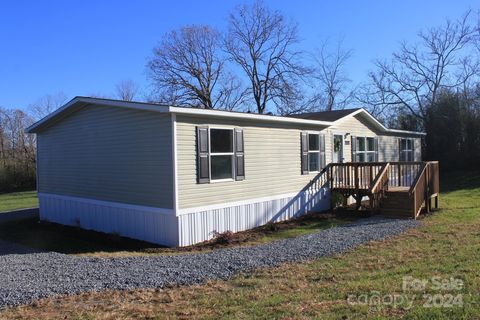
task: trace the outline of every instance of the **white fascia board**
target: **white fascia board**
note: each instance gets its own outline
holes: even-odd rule
[[[128,108],[132,109],[149,111],[165,113],[168,112],[168,106],[162,105],[145,103],[106,99],[86,97],[75,97],[63,106],[48,115],[37,122],[28,127],[25,131],[28,133],[32,133],[35,129],[41,126],[45,123],[56,117],[60,114],[65,112],[69,109],[80,103],[87,104],[91,104],[107,106],[123,108]]]
[[[166,105],[155,104],[140,102],[133,102],[118,100],[103,99],[99,98],[81,97],[77,97],[82,102],[92,104],[108,106],[129,108],[138,110],[142,110],[160,112],[164,113],[168,112],[168,106]]]
[[[403,134],[414,135],[421,136],[425,136],[428,135],[424,132],[410,131],[406,130],[392,129],[388,129],[388,132],[393,133]]]
[[[382,131],[388,131],[388,129],[374,117],[368,112],[365,109],[361,108],[360,109],[345,116],[333,122],[334,125],[337,125],[343,121],[349,118],[359,114],[361,113],[363,114],[371,121]]]
[[[79,98],[75,97],[67,103],[53,112],[36,122],[27,128],[26,127],[25,132],[30,133],[32,133],[32,129],[33,130],[57,115],[61,113],[72,106],[78,102],[79,102]]]
[[[421,136],[425,136],[427,134],[424,132],[420,132],[404,130],[392,129],[387,128],[380,122],[367,111],[362,108],[342,118],[335,121],[334,125],[348,118],[356,115],[362,113],[367,116],[368,119],[370,120],[383,131],[387,133],[393,133],[413,135]]]
[[[250,113],[233,112],[218,110],[212,110],[178,107],[140,102],[134,102],[96,98],[84,97],[75,97],[63,106],[32,125],[26,129],[26,133],[33,133],[35,129],[39,128],[47,122],[79,104],[89,104],[115,107],[126,108],[164,113],[170,112],[170,113],[191,115],[240,119],[277,122],[283,123],[304,124],[322,126],[328,127],[332,125],[332,122],[312,120],[303,119],[278,116],[262,115]]]
[[[332,122],[325,121],[311,120],[289,117],[278,116],[268,115],[263,115],[251,113],[232,112],[228,111],[216,110],[196,109],[192,108],[175,107],[171,106],[173,107],[169,107],[169,111],[176,114],[180,114],[202,116],[211,117],[232,118],[259,121],[266,121],[284,123],[303,124],[314,125],[318,125],[328,127],[332,125]]]

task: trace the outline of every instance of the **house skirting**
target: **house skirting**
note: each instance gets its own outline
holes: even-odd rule
[[[311,191],[304,191],[294,194],[287,194],[264,198],[251,199],[242,201],[203,207],[179,209],[176,216],[174,210],[128,204],[55,194],[39,193],[40,215],[40,220],[67,225],[80,227],[84,229],[108,233],[168,246],[186,246],[212,239],[216,232],[220,233],[228,231],[237,232],[254,228],[270,222],[278,222],[301,216],[310,211],[319,211],[328,210],[330,206],[330,191],[325,187],[315,192]]]
[[[269,222],[280,222],[294,217],[298,217],[310,211],[321,211],[330,209],[330,193],[328,189],[323,188],[315,192],[307,191],[294,194],[279,195],[274,197],[254,199],[233,203],[229,203],[199,208],[180,209],[178,213],[179,246],[186,246],[205,241],[213,238],[216,232],[220,233],[228,231],[237,232],[246,230],[261,226]]]
[[[39,193],[40,216],[40,220],[72,226],[77,226],[85,229],[114,234],[122,236],[168,246],[178,246],[178,231],[177,218],[172,209],[167,209],[135,205],[77,197],[43,193]]]

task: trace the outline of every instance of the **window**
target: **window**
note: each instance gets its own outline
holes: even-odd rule
[[[221,129],[223,128],[210,128],[207,126],[196,126],[197,160],[197,183],[202,184],[214,181],[241,181],[245,179],[245,163],[244,140],[243,128]]]
[[[309,146],[308,153],[308,168],[309,172],[312,172],[319,171],[320,163],[320,146],[319,135],[317,134],[308,134],[308,142]]]
[[[212,129],[210,131],[210,160],[211,166],[210,170],[211,180],[233,179],[233,163],[234,159],[233,138],[233,129]]]
[[[356,137],[356,147],[355,162],[372,162],[376,161],[375,138],[371,137]]]
[[[308,174],[311,172],[320,172],[324,168],[326,164],[325,153],[325,136],[322,134],[316,134],[305,132],[300,132],[301,152],[301,175]]]
[[[414,161],[414,146],[413,139],[406,139],[402,138],[401,140],[400,138],[400,156],[399,154],[400,161]]]

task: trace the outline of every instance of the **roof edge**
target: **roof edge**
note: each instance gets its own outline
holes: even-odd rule
[[[334,122],[334,123],[339,122],[343,120],[348,117],[354,116],[358,114],[363,113],[364,114],[382,130],[387,133],[394,133],[405,134],[422,136],[426,136],[425,132],[412,131],[396,129],[391,129],[386,127],[364,108],[361,108],[335,121]]]
[[[24,132],[31,133],[36,133],[42,128],[58,119],[64,114],[76,107],[90,104],[126,108],[132,108],[132,109],[166,113],[184,114],[189,115],[216,117],[223,117],[262,121],[269,121],[287,123],[317,125],[328,127],[332,125],[332,122],[292,118],[282,116],[266,115],[252,113],[234,112],[219,110],[179,107],[152,103],[138,102],[133,102],[118,100],[96,98],[77,96],[55,111],[28,127]]]
[[[168,112],[168,106],[164,105],[157,104],[153,104],[138,102],[131,102],[127,101],[96,98],[77,96],[58,109],[26,128],[25,132],[30,133],[36,133],[37,129],[40,129],[44,126],[50,123],[59,117],[70,109],[81,104],[85,105],[92,104],[125,108],[130,108],[140,110],[152,111],[159,112]]]
[[[313,120],[297,118],[281,116],[259,114],[255,113],[233,112],[226,111],[222,110],[205,109],[193,108],[189,108],[170,106],[168,110],[172,113],[178,114],[195,115],[199,116],[206,115],[212,117],[228,117],[242,119],[247,119],[263,121],[268,121],[288,123],[303,124],[319,125],[329,127],[333,124],[333,122],[325,121]]]
[[[159,104],[142,102],[138,102],[88,97],[80,96],[76,96],[60,108],[28,127],[24,132],[31,133],[35,133],[54,121],[59,119],[70,110],[72,112],[77,108],[81,108],[90,104],[116,107],[164,113],[184,114],[184,115],[232,118],[239,119],[274,122],[298,124],[313,125],[329,127],[338,123],[349,117],[362,113],[366,115],[380,130],[386,133],[395,133],[421,136],[425,136],[427,133],[394,129],[388,129],[366,110],[361,108],[341,118],[334,121],[329,121],[315,120],[291,117],[240,112],[234,112],[215,109],[210,109],[190,108]]]

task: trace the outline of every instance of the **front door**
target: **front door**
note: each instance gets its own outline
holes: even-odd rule
[[[341,163],[344,161],[343,154],[343,135],[334,135],[333,142],[333,162],[336,163]]]

